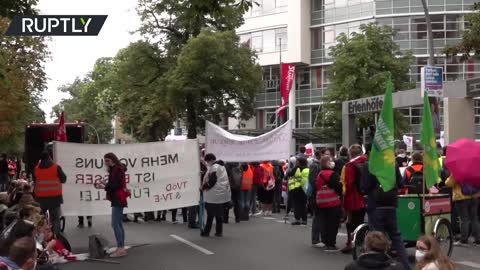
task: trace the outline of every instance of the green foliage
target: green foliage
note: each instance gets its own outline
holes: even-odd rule
[[[96,63],[93,71],[87,78],[81,79],[77,79],[72,83],[61,87],[60,91],[70,94],[70,98],[62,100],[60,103],[53,107],[52,116],[58,118],[62,110],[65,112],[65,122],[76,122],[74,121],[86,122],[87,136],[86,141],[90,143],[97,143],[97,135],[95,131],[97,131],[100,139],[100,143],[108,143],[112,137],[112,127],[111,122],[112,118],[107,114],[100,111],[96,102],[98,96],[102,91],[105,84],[105,80],[108,76],[111,63],[111,59],[107,58],[99,58]]]
[[[445,53],[449,56],[455,56],[459,54],[463,55],[460,60],[465,61],[473,57],[471,56],[472,51],[476,57],[480,57],[480,2],[474,4],[474,12],[470,14],[465,15],[465,20],[469,23],[469,27],[463,33],[462,40],[459,44],[445,48]]]
[[[237,117],[244,119],[250,118],[254,112],[254,95],[261,86],[261,68],[256,62],[255,54],[249,49],[239,46],[239,39],[233,31],[223,32],[216,32],[205,30],[198,37],[190,39],[180,54],[176,65],[169,73],[168,79],[169,83],[168,97],[178,110],[186,111],[189,137],[195,139],[197,127],[203,127],[206,119],[217,122],[221,120],[220,116]]]
[[[174,56],[178,55],[182,47],[187,43],[190,38],[195,37],[200,34],[202,28],[210,28],[219,31],[233,30],[243,24],[243,15],[248,8],[253,4],[248,0],[236,1],[238,0],[139,0],[139,4],[137,10],[141,17],[142,23],[140,31],[144,36],[153,38],[162,37],[161,43],[166,49],[168,54]]]
[[[414,87],[408,75],[410,64],[413,59],[411,53],[404,54],[400,52],[400,48],[393,40],[394,31],[389,27],[370,24],[360,26],[360,33],[355,33],[350,37],[342,33],[337,39],[337,45],[332,48],[331,56],[335,59],[329,71],[333,76],[319,116],[317,121],[318,133],[324,141],[330,141],[334,138],[341,138],[341,102],[370,96],[381,95],[385,94],[387,74],[391,75],[394,91],[409,89]],[[374,124],[373,114],[364,114],[357,117],[357,127],[366,128]],[[401,134],[406,125],[397,111],[395,121],[396,133]]]
[[[37,14],[37,12],[34,8],[37,4],[38,0],[2,0],[0,7],[0,17],[5,17],[11,19],[15,15],[33,15]]]
[[[23,140],[25,125],[34,121],[44,122],[44,113],[39,109],[39,105],[42,100],[42,94],[46,87],[46,75],[44,71],[43,65],[49,56],[49,52],[46,45],[45,39],[40,37],[18,37],[4,36],[10,22],[9,18],[0,16],[0,116],[0,150],[17,154],[23,150]],[[0,13],[10,17],[16,14],[29,13],[24,1],[7,1],[0,9]]]
[[[144,41],[138,41],[119,51],[113,60],[109,73],[105,80],[105,84],[102,91],[97,98],[97,102],[99,109],[113,117],[115,115],[119,116],[124,130],[132,133],[135,138],[140,141],[157,141],[164,138],[172,127],[174,114],[170,106],[166,103],[165,81],[161,78],[168,70],[170,66],[170,62],[161,52],[157,46]]]

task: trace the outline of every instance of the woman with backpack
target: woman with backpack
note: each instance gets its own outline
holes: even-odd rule
[[[335,163],[331,157],[332,156],[325,156],[320,159],[321,168],[321,172],[318,174],[316,184],[316,206],[313,224],[320,222],[320,230],[321,238],[325,246],[325,252],[334,252],[338,251],[336,244],[336,238],[342,214],[341,206],[342,186],[340,182],[340,176],[334,171]]]
[[[460,241],[455,242],[454,245],[461,246],[468,246],[468,242],[470,227],[475,241],[475,245],[480,245],[480,230],[477,210],[478,212],[480,192],[473,190],[470,192],[465,191],[467,190],[462,190],[462,187],[455,179],[452,174],[445,182],[446,186],[451,187],[453,192],[452,196],[452,200],[456,208],[456,212],[460,219],[460,227],[461,237]],[[464,194],[466,193],[473,193],[471,194]]]
[[[126,187],[126,179],[125,177],[126,167],[121,163],[116,155],[112,153],[108,153],[104,155],[104,163],[107,168],[109,174],[107,183],[103,183],[97,184],[97,188],[103,187],[107,194],[107,199],[110,200],[112,209],[112,218],[111,222],[117,243],[117,249],[109,256],[113,258],[126,256],[127,252],[125,248],[125,232],[123,226],[123,214],[124,208],[128,206],[127,199],[130,195],[130,193]]]

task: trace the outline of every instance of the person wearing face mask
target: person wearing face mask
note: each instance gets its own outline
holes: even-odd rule
[[[9,247],[8,257],[0,257],[0,268],[3,267],[10,270],[35,270],[37,262],[37,256],[35,240],[31,237],[23,237],[16,240],[10,248]]]
[[[452,270],[456,269],[453,264],[446,255],[443,254],[439,245],[437,241],[434,237],[424,235],[417,241],[416,246],[416,251],[415,255],[416,261],[416,265],[415,269],[420,270]]]
[[[396,263],[392,258],[387,255],[387,251],[389,250],[389,244],[388,240],[385,235],[381,232],[377,231],[372,231],[367,234],[365,238],[365,252],[361,254],[357,260],[347,265],[343,270],[367,270],[371,269],[382,270],[401,270],[403,269],[401,265]]]
[[[340,176],[334,171],[335,163],[330,156],[325,156],[320,160],[321,166],[321,171],[317,177],[316,184],[316,205],[314,221],[312,226],[319,226],[320,228],[321,239],[325,245],[325,252],[334,252],[338,251],[336,244],[336,238],[342,214],[341,205],[342,187],[340,183]]]
[[[222,160],[216,161],[215,155],[211,153],[205,155],[205,161],[208,168],[201,187],[201,191],[204,191],[204,199],[207,216],[206,224],[200,236],[208,237],[213,223],[213,219],[215,219],[216,225],[216,231],[215,236],[219,237],[223,237],[223,223],[224,207],[231,199],[231,189],[226,169]]]

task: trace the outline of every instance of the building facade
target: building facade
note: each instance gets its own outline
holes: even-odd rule
[[[276,126],[275,111],[280,104],[279,79],[279,62],[295,63],[297,68],[295,91],[296,91],[296,125],[295,134],[298,142],[318,142],[315,136],[315,127],[316,117],[322,103],[323,96],[327,93],[330,81],[329,67],[334,60],[329,56],[331,46],[335,45],[337,37],[342,33],[351,34],[358,31],[361,24],[374,23],[391,26],[397,31],[394,39],[403,51],[411,50],[415,57],[410,69],[410,78],[420,86],[420,68],[427,64],[428,53],[425,17],[421,0],[256,0],[257,4],[245,17],[245,24],[236,31],[242,43],[257,51],[260,65],[264,67],[264,88],[256,95],[256,117],[242,127],[247,129],[266,130]],[[441,51],[448,45],[452,45],[461,41],[462,33],[469,25],[465,21],[465,15],[472,12],[473,4],[478,0],[428,0],[432,23],[436,64],[443,67],[446,81],[464,80],[480,76],[480,62],[472,60],[462,63],[459,58],[446,58]],[[414,107],[401,109],[410,121],[410,134],[418,138],[421,124],[422,108]],[[475,124],[478,138],[480,138],[480,99],[475,104]],[[228,128],[236,129],[239,125],[234,121]],[[340,138],[331,138],[333,143],[340,142]]]

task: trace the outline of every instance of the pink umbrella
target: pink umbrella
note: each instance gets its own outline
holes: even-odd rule
[[[447,146],[447,150],[446,165],[456,180],[460,183],[465,184],[476,185],[480,185],[480,144],[471,139],[465,139],[465,138],[457,141]]]

